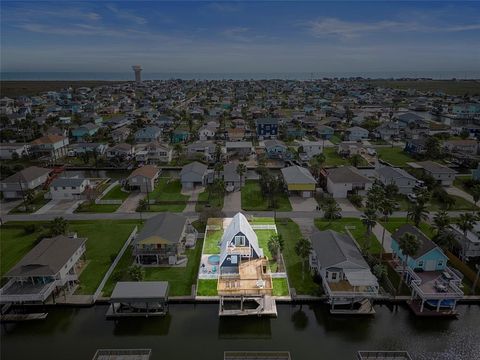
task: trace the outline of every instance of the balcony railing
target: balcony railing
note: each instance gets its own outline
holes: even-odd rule
[[[34,293],[30,293],[26,292],[21,294],[20,288],[9,293],[9,289],[18,282],[12,279],[0,290],[0,302],[3,303],[29,302],[32,301],[42,301],[46,300],[53,291],[57,285],[56,281],[51,282],[39,289]],[[25,289],[29,286],[26,284]]]
[[[442,292],[438,291],[434,291],[432,292],[428,291],[422,287],[423,281],[414,271],[409,268],[406,269],[409,279],[409,284],[416,293],[421,297],[425,299],[445,299],[462,298],[464,294],[462,290],[459,287],[461,280],[456,273],[447,267],[445,271],[453,278],[445,282],[445,286],[447,291]],[[403,272],[403,268],[399,270],[400,274],[404,273]]]

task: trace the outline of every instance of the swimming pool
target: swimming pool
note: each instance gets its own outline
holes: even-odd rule
[[[212,255],[208,257],[208,263],[211,265],[218,265],[220,260],[220,256],[218,255]]]

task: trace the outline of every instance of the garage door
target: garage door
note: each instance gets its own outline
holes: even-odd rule
[[[436,265],[437,261],[435,260],[428,260],[426,263],[425,267],[425,271],[432,271],[436,270]]]

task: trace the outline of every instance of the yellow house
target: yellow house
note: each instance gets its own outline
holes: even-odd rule
[[[282,174],[285,182],[287,186],[288,191],[295,193],[303,197],[310,197],[314,194],[316,186],[316,181],[315,179],[308,169],[296,165],[281,169]]]

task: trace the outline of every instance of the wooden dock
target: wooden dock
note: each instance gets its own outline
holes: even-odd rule
[[[221,298],[220,303],[219,312],[219,316],[270,316],[277,317],[277,309],[275,299],[271,296],[264,295],[266,296],[254,297],[230,298],[232,299],[225,298]],[[243,306],[243,301],[254,300],[259,305],[255,308],[248,308]],[[225,303],[237,303],[239,306],[231,309],[226,309],[224,306]]]
[[[330,312],[331,314],[340,315],[373,315],[376,313],[373,307],[373,304],[368,299],[364,299],[361,303],[360,307],[357,309],[331,309]]]
[[[425,306],[424,307],[422,312],[421,309],[421,304],[415,301],[407,301],[407,303],[409,307],[416,316],[425,317],[457,317],[459,313],[455,310],[447,309],[441,309],[437,312],[436,310],[430,309]]]
[[[45,320],[48,314],[49,313],[37,313],[17,314],[13,313],[11,314],[4,314],[0,315],[0,322],[4,323],[11,322],[36,321],[41,320]]]

